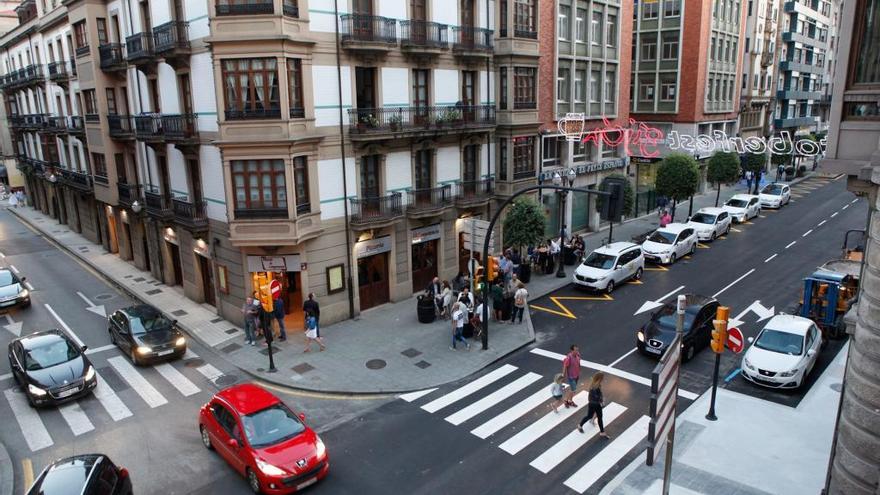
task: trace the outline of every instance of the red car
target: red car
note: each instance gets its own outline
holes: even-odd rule
[[[241,474],[245,476],[254,493],[277,494],[293,493],[317,482],[327,476],[329,469],[329,461],[324,444],[317,434],[304,423],[305,417],[302,413],[298,415],[291,411],[281,400],[266,390],[254,384],[239,384],[220,391],[200,409],[199,426],[202,441],[208,449],[214,449]]]

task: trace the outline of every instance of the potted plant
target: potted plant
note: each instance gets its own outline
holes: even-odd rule
[[[396,115],[392,115],[389,119],[389,123],[392,131],[399,131],[402,125],[402,118],[400,115],[394,114]]]
[[[379,127],[380,123],[378,119],[373,114],[369,114],[366,118],[366,122],[368,126],[372,128],[376,128]]]

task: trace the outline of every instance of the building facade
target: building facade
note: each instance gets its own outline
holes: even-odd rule
[[[747,0],[746,9],[746,31],[743,49],[743,62],[739,122],[739,135],[744,138],[749,137],[767,137],[771,134],[773,114],[775,107],[775,85],[778,62],[777,40],[778,36],[779,4],[776,0]]]

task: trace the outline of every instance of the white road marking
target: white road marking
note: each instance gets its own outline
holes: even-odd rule
[[[716,293],[711,297],[716,298],[722,293],[755,271],[755,269],[754,268],[749,271],[732,282]]]
[[[858,200],[858,198],[854,199],[853,202],[852,200],[850,204],[853,204],[857,202]]]
[[[83,342],[70,328],[58,315],[48,304],[43,304],[46,308],[64,329],[71,338],[81,347],[85,345]]]
[[[635,346],[633,349],[632,349],[628,352],[620,357],[609,365],[609,367],[613,367],[621,361],[636,351],[638,350]]]
[[[833,218],[836,217],[839,213],[840,212],[835,212],[829,217]]]
[[[817,226],[818,227],[819,227],[826,223],[827,221],[828,220],[824,220],[820,222]]]
[[[189,396],[201,392],[199,388],[175,368],[167,363],[163,363],[153,367],[184,396]]]
[[[58,407],[58,409],[62,416],[69,426],[74,435],[77,436],[88,432],[94,430],[94,426],[77,402],[71,402]]]
[[[132,413],[102,377],[98,373],[97,378],[97,385],[93,393],[113,420],[118,421],[132,416]]]
[[[223,376],[222,372],[211,364],[206,364],[195,369],[213,383],[219,377]]]
[[[489,395],[445,418],[449,422],[454,425],[459,425],[479,414],[530,385],[542,377],[536,373],[530,372],[525,375],[490,394]]]
[[[115,349],[117,349],[117,345],[109,344],[107,345],[95,348],[90,348],[85,351],[85,354],[90,355],[110,350]]]
[[[584,433],[580,433],[577,429],[575,429],[531,462],[530,465],[543,473],[547,473],[579,449],[588,443],[589,440],[599,433],[598,426],[594,426],[591,422],[587,422],[584,426]],[[605,428],[628,409],[617,403],[611,403],[602,410]]]
[[[14,265],[10,264],[9,266],[13,272],[15,272],[17,275],[19,272],[19,271]]]
[[[4,258],[6,257],[4,253],[0,252],[0,258]]]
[[[25,284],[24,284],[29,291],[33,291],[35,290],[33,286],[29,283],[31,282],[25,282]]]
[[[787,249],[794,245],[798,241],[793,241],[784,247],[786,248],[784,249]]]
[[[650,419],[647,415],[642,417],[583,466],[564,482],[565,485],[579,493],[583,493],[588,489],[612,467],[620,461],[624,456],[644,439],[647,434]]]
[[[94,304],[83,294],[81,292],[77,291],[77,295],[88,305],[86,306],[94,306]]]
[[[772,260],[779,255],[776,253],[764,260],[764,263],[766,263]]]
[[[662,301],[672,295],[676,293],[686,286],[682,285],[666,294],[655,300],[649,300],[642,304],[639,308],[634,314],[635,315],[661,307],[663,305]]]
[[[122,378],[128,382],[132,389],[152,408],[166,404],[167,400],[123,357],[118,356],[108,359],[108,361]]]
[[[189,348],[188,347],[185,353],[181,358],[185,360],[190,359],[195,359],[199,357],[198,355]]]
[[[845,205],[842,208],[842,210],[845,210],[851,205],[849,204]],[[10,266],[12,266],[11,264]]]
[[[550,397],[546,387],[542,387],[542,389],[518,403],[471,431],[471,433],[482,439],[484,439],[500,430],[538,406],[547,403]]]
[[[4,393],[24,437],[31,451],[34,452],[49,447],[54,443],[45,426],[36,410],[30,407],[24,394],[19,392],[15,389],[6,389]]]
[[[408,402],[412,402],[416,400],[437,390],[437,387],[428,389],[400,395],[399,398]]]
[[[7,373],[3,374],[0,374],[0,381],[12,378],[13,377],[12,373]]]
[[[806,237],[808,235],[813,232],[813,229],[811,229],[807,231],[802,235],[802,237]]]
[[[433,401],[421,407],[430,413],[433,413],[458,401],[478,391],[517,369],[518,368],[509,364],[505,365]]]
[[[585,390],[572,397],[577,407],[560,409],[559,412],[548,411],[544,416],[533,422],[508,440],[499,445],[499,448],[513,455],[516,454],[526,447],[576,413],[587,405],[588,397],[588,392]]]

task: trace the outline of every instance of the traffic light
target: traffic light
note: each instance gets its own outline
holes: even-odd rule
[[[729,308],[724,306],[718,306],[716,314],[716,318],[713,322],[714,329],[712,332],[712,339],[710,345],[713,351],[719,354],[723,353],[727,337],[727,331],[729,315]]]
[[[610,193],[610,197],[603,197],[601,201],[601,208],[600,213],[602,219],[619,222],[623,213],[625,198],[625,189],[626,179],[614,177],[609,177],[604,180],[601,187],[602,190]]]
[[[259,275],[257,278],[259,286],[256,288],[261,305],[265,311],[270,312],[273,310],[273,304],[270,287],[270,280],[268,276]]]
[[[489,282],[494,281],[497,274],[497,262],[494,256],[490,255],[487,260],[486,271],[486,275]]]

